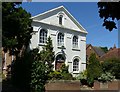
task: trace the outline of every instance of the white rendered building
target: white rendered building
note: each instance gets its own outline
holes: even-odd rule
[[[50,36],[52,40],[55,53],[55,58],[56,58],[54,62],[54,69],[59,69],[62,63],[64,63],[67,65],[69,65],[69,72],[75,75],[86,69],[86,38],[87,32],[77,21],[63,6],[59,6],[61,7],[58,7],[43,13],[32,17],[33,21],[32,24],[34,33],[31,39],[30,49],[36,48],[37,47],[41,50],[42,50],[42,46],[45,45],[47,38],[48,37]]]

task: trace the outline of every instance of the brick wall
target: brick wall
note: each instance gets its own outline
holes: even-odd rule
[[[94,82],[94,89],[97,90],[120,90],[120,80],[113,80],[115,81],[105,83],[101,83],[97,81]]]
[[[52,81],[48,83],[45,85],[46,91],[47,92],[51,90],[80,90],[80,81],[78,81],[72,80],[74,81],[68,80],[69,81],[65,80],[67,81],[63,80],[65,81],[59,80],[61,81],[56,80],[58,81]]]

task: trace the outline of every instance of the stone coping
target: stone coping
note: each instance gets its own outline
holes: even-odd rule
[[[48,80],[47,83],[54,83],[58,82],[59,83],[64,82],[62,83],[66,82],[64,83],[69,82],[80,82],[80,80]]]
[[[116,81],[120,81],[120,79],[114,79],[111,81],[106,81],[109,82]],[[95,82],[99,82],[101,81],[95,80],[93,81]]]

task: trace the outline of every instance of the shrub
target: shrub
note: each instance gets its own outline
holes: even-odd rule
[[[67,80],[73,80],[74,79],[72,75],[73,74],[70,74],[68,70],[69,66],[66,66],[65,63],[63,63],[60,71],[62,76],[62,79]]]
[[[110,72],[106,72],[102,74],[98,79],[98,81],[105,82],[111,81],[115,78]]]
[[[115,58],[110,58],[112,59],[105,60],[102,64],[102,68],[104,72],[109,72],[114,76],[115,76],[116,79],[120,79],[120,60]]]
[[[87,70],[86,70],[82,72],[80,72],[80,74],[75,78],[78,80],[87,80]]]
[[[91,54],[90,58],[89,59],[89,63],[87,67],[87,81],[90,86],[94,86],[93,85],[94,80],[98,78],[101,74],[102,73],[102,69],[100,63],[96,57],[96,55],[95,54]]]
[[[72,74],[69,73],[68,68],[70,66],[66,66],[63,62],[61,69],[58,71],[55,70],[55,71],[50,72],[49,76],[49,80],[73,80],[74,79],[72,75]]]
[[[68,69],[69,67],[70,66],[66,66],[65,63],[63,63],[61,68],[60,71],[62,73],[69,73]]]
[[[62,77],[61,73],[57,71],[53,71],[49,73],[51,74],[47,75],[49,76],[49,80],[56,80],[56,79],[60,80]]]
[[[81,80],[80,81],[82,85],[87,85],[87,70],[86,70],[82,72],[76,77],[77,80]]]
[[[73,80],[74,79],[72,75],[73,74],[67,73],[62,73],[62,79],[65,80]]]

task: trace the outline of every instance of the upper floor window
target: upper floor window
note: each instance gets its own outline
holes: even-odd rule
[[[73,64],[73,71],[79,71],[79,59],[74,59]]]
[[[59,15],[59,24],[62,25],[63,23],[63,15]]]
[[[41,29],[39,35],[40,39],[39,37],[39,42],[42,43],[46,43],[47,39],[47,31],[45,29]]]
[[[58,40],[58,46],[64,46],[64,34],[62,33],[58,33],[57,42]]]
[[[73,36],[73,42],[72,40],[73,48],[78,48],[78,37],[77,36]]]

